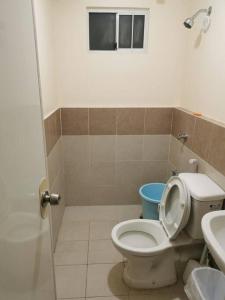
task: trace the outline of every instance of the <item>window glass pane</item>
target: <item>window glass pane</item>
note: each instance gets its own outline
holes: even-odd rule
[[[145,16],[143,15],[135,15],[134,18],[133,35],[133,48],[143,48],[144,46],[144,30]]]
[[[115,50],[116,34],[116,14],[114,13],[89,13],[89,42],[90,50]]]
[[[132,27],[132,15],[120,15],[119,18],[119,48],[131,48]]]

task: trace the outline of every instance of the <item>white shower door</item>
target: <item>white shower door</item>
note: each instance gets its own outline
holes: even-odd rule
[[[32,0],[0,0],[0,7],[0,299],[5,300],[55,300],[55,294],[49,218],[42,219],[40,214],[39,185],[42,178],[46,177],[46,171],[44,150],[42,116],[39,85],[32,6]]]

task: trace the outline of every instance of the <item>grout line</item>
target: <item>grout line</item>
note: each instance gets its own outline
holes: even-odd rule
[[[60,127],[61,133],[60,131],[60,136],[62,136],[62,110],[63,109],[59,108],[60,118]]]
[[[88,109],[88,134],[87,134],[89,137],[90,133],[90,108],[86,108]]]
[[[118,133],[118,115],[119,113],[118,108],[115,108],[116,120],[115,119],[116,125],[116,132],[115,134],[117,137]]]
[[[89,260],[88,262],[89,257],[89,253],[90,239],[90,232],[91,222],[87,223],[89,224],[89,232],[88,237],[89,237],[88,241],[87,256],[87,261],[86,274],[85,289],[85,299],[87,295],[87,291],[88,275],[88,268],[89,262],[88,264]]]
[[[145,106],[144,111],[144,130],[143,135],[147,134],[146,133],[146,119],[147,113],[147,109]]]
[[[174,116],[174,111],[175,113],[174,108],[172,108],[172,111],[170,125],[170,134],[172,135],[173,128]]]
[[[171,151],[172,139],[172,135],[170,135],[169,142],[168,153],[168,157],[167,159],[168,165],[170,160],[171,155]]]
[[[114,297],[119,299],[119,297],[128,297],[128,293],[127,295],[122,294],[124,295],[114,295],[108,296],[110,295],[104,296],[100,295],[102,296],[92,296],[86,297],[86,299],[93,298],[114,298]],[[68,299],[72,299],[70,298],[69,298]],[[68,298],[64,298],[66,299]]]

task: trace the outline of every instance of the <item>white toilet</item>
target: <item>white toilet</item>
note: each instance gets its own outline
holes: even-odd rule
[[[123,277],[128,286],[141,289],[152,288],[157,288],[173,284],[177,281],[176,269],[175,265],[177,258],[175,249],[180,248],[185,249],[189,257],[192,258],[192,251],[203,239],[201,228],[201,220],[204,214],[210,211],[221,209],[225,196],[225,192],[215,183],[210,178],[203,174],[191,173],[183,173],[175,177],[171,177],[168,182],[162,198],[159,215],[160,221],[136,219],[119,223],[112,229],[112,239],[115,246],[123,256],[127,258],[127,263],[124,269]]]

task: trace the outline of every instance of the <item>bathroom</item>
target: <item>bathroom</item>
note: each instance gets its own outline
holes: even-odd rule
[[[198,228],[202,236],[192,240],[185,235],[182,245],[175,253],[163,251],[160,278],[167,272],[172,279],[166,284],[160,284],[146,277],[139,286],[125,279],[124,272],[132,259],[120,246],[115,233],[119,225],[137,220],[138,224],[144,224],[141,198],[138,192],[141,186],[150,183],[166,183],[172,178],[188,185],[184,172],[188,173],[205,196],[203,203],[212,196],[206,195],[210,187],[215,188],[216,202],[211,203],[210,209],[221,215],[221,224],[225,226],[225,215],[222,209],[225,187],[225,55],[225,2],[221,0],[57,0],[0,0],[0,100],[1,171],[0,178],[0,300],[77,300],[93,298],[97,300],[175,300],[192,299],[186,295],[183,275],[189,260],[200,261],[210,259],[210,266],[225,273],[225,259],[216,252],[217,242],[212,242],[206,217],[203,230],[202,216],[197,218]],[[193,218],[193,190],[187,191],[188,213]],[[170,245],[178,243],[185,229],[187,219],[176,239],[171,238]],[[139,262],[137,258],[133,271],[138,277],[144,274],[143,268],[138,271]],[[144,260],[146,267],[153,265],[150,274],[156,276],[156,265]],[[148,228],[153,228],[157,222],[147,219]],[[215,212],[209,212],[206,216],[212,216]],[[139,226],[135,231],[140,232]]]

